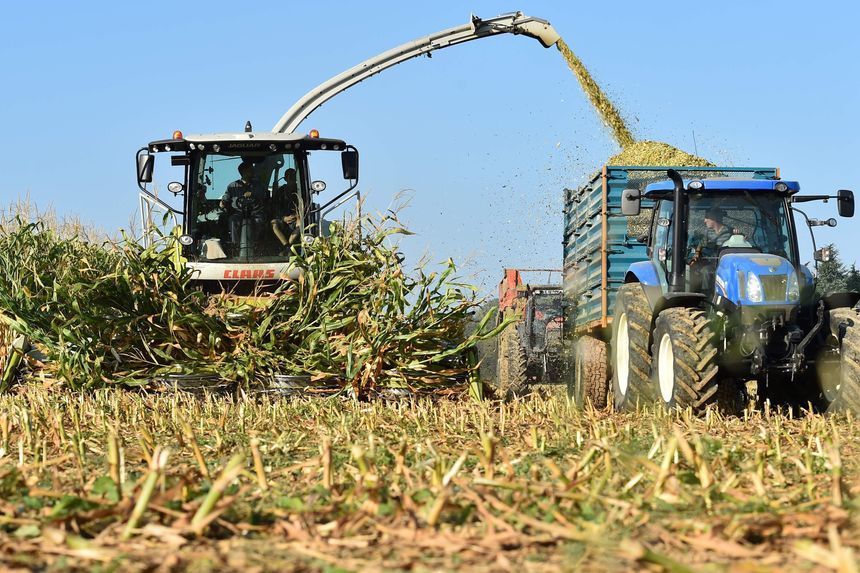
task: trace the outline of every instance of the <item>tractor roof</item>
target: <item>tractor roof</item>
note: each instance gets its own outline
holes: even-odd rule
[[[743,179],[721,178],[703,178],[701,179],[684,179],[684,188],[692,192],[703,192],[712,191],[719,192],[728,191],[775,192],[792,195],[800,191],[799,182],[768,179]],[[647,186],[645,192],[646,196],[661,195],[674,190],[674,184],[669,179],[652,183]],[[690,189],[690,182],[701,182],[702,187]]]
[[[314,137],[304,134],[289,134],[269,132],[237,132],[233,133],[191,134],[179,138],[154,141],[148,145],[149,152],[170,151],[185,151],[197,148],[203,150],[212,151],[212,145],[217,144],[222,152],[231,153],[246,151],[262,150],[274,144],[278,150],[344,150],[347,145],[343,140]]]

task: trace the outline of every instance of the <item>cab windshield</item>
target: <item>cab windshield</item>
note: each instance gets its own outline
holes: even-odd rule
[[[309,203],[309,196],[306,183],[307,179],[301,158],[290,153],[269,154],[259,152],[234,155],[209,153],[198,155],[193,168],[187,206],[186,233],[194,239],[191,248],[198,261],[242,262],[275,262],[288,257],[292,248],[300,245]]]
[[[789,226],[784,197],[774,193],[739,191],[730,193],[702,193],[689,195],[689,220],[688,249],[703,256],[716,256],[725,249],[747,249],[777,255],[795,263],[790,242]]]

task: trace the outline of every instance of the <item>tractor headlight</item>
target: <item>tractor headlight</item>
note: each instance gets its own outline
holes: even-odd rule
[[[758,276],[752,272],[747,273],[746,291],[747,297],[749,301],[758,303],[764,301],[762,284]]]
[[[794,302],[798,302],[800,298],[800,291],[798,277],[796,271],[792,271],[788,277],[787,286],[787,290],[786,295],[788,300]]]

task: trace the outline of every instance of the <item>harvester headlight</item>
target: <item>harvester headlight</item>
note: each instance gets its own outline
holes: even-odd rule
[[[181,245],[187,246],[191,245],[193,243],[193,239],[190,235],[184,234],[179,237],[179,241]]]
[[[786,296],[789,301],[798,302],[800,298],[800,291],[798,277],[797,273],[793,270],[788,276]]]
[[[703,189],[704,185],[703,181],[697,180],[693,180],[695,181],[691,181],[688,185],[688,189],[697,190]]]
[[[277,146],[273,143],[272,142],[269,146],[270,151],[274,152],[277,150]]]
[[[754,272],[749,272],[747,276],[746,293],[749,301],[758,303],[764,301],[762,284],[758,276]]]
[[[779,182],[775,184],[775,190],[779,192],[786,192],[788,189],[788,185],[784,182]]]
[[[220,152],[220,145],[217,144],[213,144],[212,150],[216,153]]]

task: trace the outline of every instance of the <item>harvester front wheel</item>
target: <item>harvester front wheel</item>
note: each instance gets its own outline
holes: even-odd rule
[[[567,387],[568,395],[581,409],[589,400],[594,408],[601,409],[607,405],[608,383],[607,343],[590,336],[583,336],[576,340],[574,354],[574,369],[573,376],[567,380]]]
[[[644,290],[639,283],[626,283],[617,292],[612,335],[612,384],[615,408],[621,410],[631,405],[637,395],[649,381],[649,362],[648,341],[651,313]]]
[[[696,411],[725,398],[726,392],[721,392],[717,362],[718,348],[717,344],[718,338],[704,311],[694,308],[670,308],[661,312],[656,319],[652,349],[652,361],[653,383],[656,387],[661,401],[668,408],[684,408],[691,407]],[[735,380],[725,380],[725,384],[733,386],[722,390],[730,390],[736,386]]]
[[[829,315],[832,340],[838,345],[839,351],[838,368],[829,369],[823,368],[818,369],[822,390],[825,397],[830,404],[828,409],[841,411],[850,410],[855,414],[860,414],[860,311],[853,308],[840,308],[831,310]],[[826,374],[837,374],[830,377]]]
[[[499,336],[498,365],[496,376],[497,383],[496,388],[499,397],[503,399],[509,399],[526,394],[528,390],[527,359],[525,349],[521,346],[516,323],[512,323],[507,326]]]

